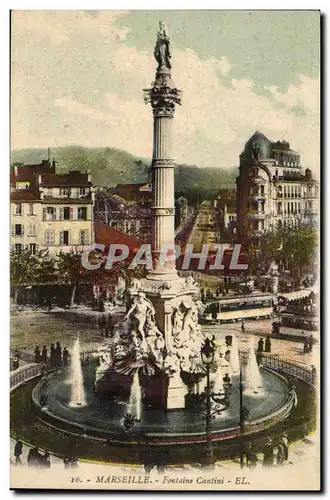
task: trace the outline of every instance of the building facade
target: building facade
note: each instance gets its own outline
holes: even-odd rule
[[[302,169],[299,153],[291,149],[289,143],[285,141],[272,142],[263,134],[256,131],[247,142],[243,151],[240,156],[239,175],[236,180],[237,188],[236,208],[237,216],[237,227],[240,240],[260,237],[264,232],[281,227],[294,227],[307,224],[313,226],[317,224],[319,184],[313,177],[310,169]]]
[[[39,250],[48,249],[51,254],[55,254],[61,251],[67,252],[73,249],[81,249],[85,246],[92,244],[94,240],[93,227],[93,210],[94,194],[90,173],[73,170],[66,174],[57,174],[55,161],[51,164],[49,160],[44,160],[40,165],[15,166],[11,170],[11,250],[19,254],[23,249],[27,249],[34,253]]]
[[[94,212],[95,219],[123,233],[134,236],[144,243],[151,243],[152,227],[151,207],[152,205],[152,188],[151,184],[118,184],[116,187],[109,189],[98,188],[96,192]]]

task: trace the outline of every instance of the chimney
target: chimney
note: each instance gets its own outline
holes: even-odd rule
[[[52,164],[55,169],[56,167],[56,162],[54,157],[52,163]]]
[[[15,164],[14,168],[14,172],[16,178],[18,175],[18,168]]]
[[[50,147],[48,147],[48,162],[50,165]]]

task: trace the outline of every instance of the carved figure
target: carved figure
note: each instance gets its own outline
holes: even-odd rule
[[[143,342],[145,339],[145,335],[144,330],[146,319],[149,314],[153,319],[155,314],[155,310],[151,302],[146,298],[144,293],[140,292],[134,299],[133,304],[127,313],[125,317],[125,321],[129,322],[128,329],[137,331]]]
[[[171,48],[170,39],[168,33],[167,28],[164,22],[160,20],[159,25],[159,29],[157,33],[157,39],[154,51],[154,56],[158,64],[157,70],[166,69],[171,69],[170,58],[171,60]]]

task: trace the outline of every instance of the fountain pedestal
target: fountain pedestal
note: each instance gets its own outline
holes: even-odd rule
[[[187,389],[181,378],[179,373],[177,371],[174,376],[169,378],[168,388],[167,393],[167,410],[174,409],[180,409],[185,408],[185,396],[187,392]]]
[[[169,376],[167,388],[166,409],[179,409],[185,407],[185,396],[188,391],[180,376],[180,371],[185,368],[189,370],[189,357],[199,354],[202,337],[200,333],[198,323],[197,298],[199,290],[193,279],[189,277],[166,281],[154,280],[149,278],[142,280],[131,291],[132,297],[137,296],[142,292],[148,301],[152,303],[155,313],[155,319],[158,329],[163,335],[166,355],[163,360],[164,364],[162,368]]]

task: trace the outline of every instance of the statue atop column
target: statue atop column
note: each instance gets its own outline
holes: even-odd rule
[[[158,65],[157,72],[165,69],[171,69],[170,58],[171,60],[171,45],[169,36],[168,31],[166,25],[163,21],[159,21],[159,29],[157,35],[157,39],[154,51],[154,55]]]

